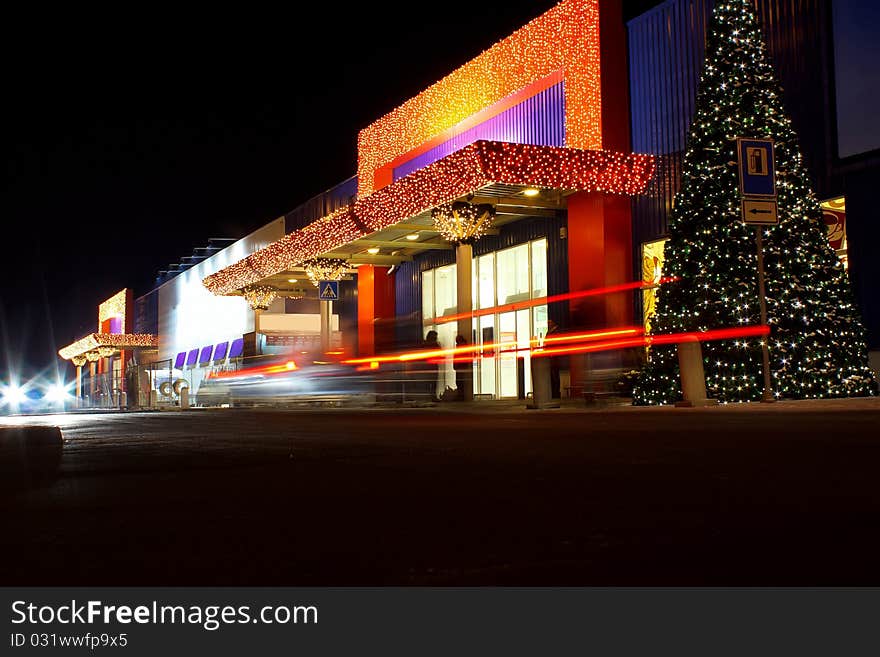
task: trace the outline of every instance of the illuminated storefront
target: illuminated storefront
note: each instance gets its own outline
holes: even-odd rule
[[[355,356],[370,356],[385,339],[379,335],[382,326],[393,322],[396,345],[417,345],[430,330],[437,330],[442,347],[452,347],[458,334],[469,344],[488,345],[474,360],[474,395],[489,398],[517,397],[531,392],[528,345],[546,332],[552,315],[556,324],[595,328],[631,324],[635,310],[631,295],[573,301],[567,307],[539,305],[507,310],[503,306],[578,289],[598,288],[632,281],[632,250],[629,197],[643,192],[655,169],[652,156],[629,153],[626,114],[625,41],[619,5],[591,0],[566,0],[361,131],[358,140],[357,194],[353,202],[298,228],[261,250],[204,278],[204,285],[217,296],[236,294],[248,286],[268,284],[314,258],[342,258],[356,273],[358,320]],[[448,359],[437,387],[454,387],[453,363]]]
[[[589,329],[649,326],[662,270],[667,218],[679,183],[681,160],[702,60],[710,0],[669,0],[627,22],[617,0],[565,0],[362,130],[358,136],[356,175],[242,239],[227,244],[156,284],[158,361],[164,369],[160,379],[172,386],[181,381],[195,394],[208,374],[239,367],[244,357],[319,350],[349,358],[419,348],[427,333],[436,329],[441,347],[452,348],[458,335],[479,348],[473,360],[473,394],[478,398],[513,398],[530,392],[529,346],[551,327]],[[879,240],[855,238],[866,234],[863,218],[848,238],[846,204],[829,181],[819,176],[829,240],[846,266],[854,267]],[[324,261],[338,262],[339,300],[319,304],[309,271]],[[606,289],[641,281],[645,289],[544,304],[541,299],[578,291]],[[441,366],[437,394],[456,384],[452,357]],[[567,376],[572,390],[582,388],[583,365],[572,358]],[[846,193],[863,212],[869,199],[862,186]],[[822,19],[818,10],[791,18],[798,25]],[[771,52],[786,27],[771,20]],[[759,0],[759,13],[771,16],[777,0]],[[808,155],[821,165],[818,145],[807,143]],[[784,75],[797,68],[781,58]],[[855,284],[865,298],[865,274]]]
[[[127,404],[126,398],[134,386],[127,375],[131,365],[136,364],[138,360],[153,360],[159,338],[154,334],[131,332],[134,325],[132,290],[123,289],[99,305],[97,331],[82,338],[58,350],[59,356],[73,364],[76,372],[75,385],[75,400],[78,405],[101,407],[119,407]]]

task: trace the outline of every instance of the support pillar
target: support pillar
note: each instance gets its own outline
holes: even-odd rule
[[[320,340],[322,356],[330,350],[330,344],[332,324],[332,301],[320,301]]]
[[[95,402],[96,384],[97,365],[97,361],[90,361],[89,364],[90,384],[89,389],[89,400],[90,406],[93,406]]]
[[[254,333],[259,335],[260,331],[260,322],[262,311],[259,309],[254,309]],[[259,341],[258,337],[256,341]]]
[[[457,334],[463,336],[469,345],[473,343],[473,319],[472,315],[473,307],[472,272],[473,252],[471,243],[459,243],[456,249],[457,310],[458,315],[465,315],[457,320]],[[463,379],[465,389],[461,391],[460,398],[465,401],[473,401],[473,366],[472,362],[466,368],[467,372]]]
[[[626,196],[592,192],[574,194],[568,198],[568,232],[569,288],[572,292],[604,288],[629,282],[632,278],[632,245],[630,200]],[[576,330],[588,330],[628,326],[633,323],[633,291],[626,291],[592,296],[569,301],[570,327]],[[580,356],[572,356],[571,361],[571,386],[583,388],[589,382],[585,364],[587,360]],[[601,362],[603,367],[620,366],[611,361],[616,357],[619,362],[619,355],[596,355],[590,362]]]
[[[357,301],[358,316],[357,337],[358,355],[363,358],[393,348],[393,340],[395,309],[395,297],[394,278],[388,274],[388,267],[380,267],[372,265],[362,265],[357,268],[357,284],[358,288]]]
[[[683,400],[675,405],[681,407],[697,407],[717,404],[717,400],[707,398],[707,394],[701,346],[699,340],[693,340],[679,343],[677,347]]]
[[[76,368],[75,394],[75,407],[79,408],[82,403],[82,366],[77,365]]]

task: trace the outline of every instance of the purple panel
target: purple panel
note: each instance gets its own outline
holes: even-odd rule
[[[176,357],[174,367],[177,369],[181,369],[184,365],[186,358],[186,352],[179,352]]]
[[[217,344],[214,350],[213,359],[215,361],[217,361],[225,359],[227,354],[229,344],[227,340],[227,342],[222,342]]]
[[[198,357],[199,351],[198,349],[192,349],[188,354],[186,362],[186,366],[191,366],[195,365]]]
[[[229,358],[235,358],[240,356],[243,352],[243,338],[239,338],[232,341],[229,354]]]
[[[394,169],[393,178],[397,180],[479,140],[487,140],[526,144],[565,147],[565,121],[564,82],[560,82],[493,117],[479,124],[400,165]]]
[[[112,317],[110,320],[110,334],[120,334],[124,333],[121,317]]]
[[[210,362],[212,354],[213,349],[213,345],[207,345],[201,349],[201,351],[199,359],[199,363],[202,364]]]

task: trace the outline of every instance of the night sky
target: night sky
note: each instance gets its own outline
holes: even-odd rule
[[[353,8],[336,3],[316,3],[299,24],[268,10],[226,14],[152,12],[130,16],[86,13],[81,5],[71,14],[53,13],[51,25],[42,14],[8,16],[5,22],[4,141],[6,172],[2,208],[5,235],[0,294],[0,379],[5,380],[11,368],[27,378],[57,366],[56,350],[96,328],[96,305],[122,287],[132,287],[138,296],[150,290],[157,271],[214,237],[241,237],[356,172],[356,132],[555,4],[554,0],[527,1],[451,0],[440,5],[412,3],[364,3]],[[627,4],[630,16],[655,3],[649,0]],[[422,13],[424,6],[439,7],[430,17]]]

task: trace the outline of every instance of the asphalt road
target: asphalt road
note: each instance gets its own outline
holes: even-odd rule
[[[880,399],[690,410],[636,409],[524,411],[502,406],[403,410],[228,410],[67,416],[6,420],[58,424],[66,437],[59,478],[52,484],[0,496],[0,581],[5,585],[531,585],[880,585]]]

